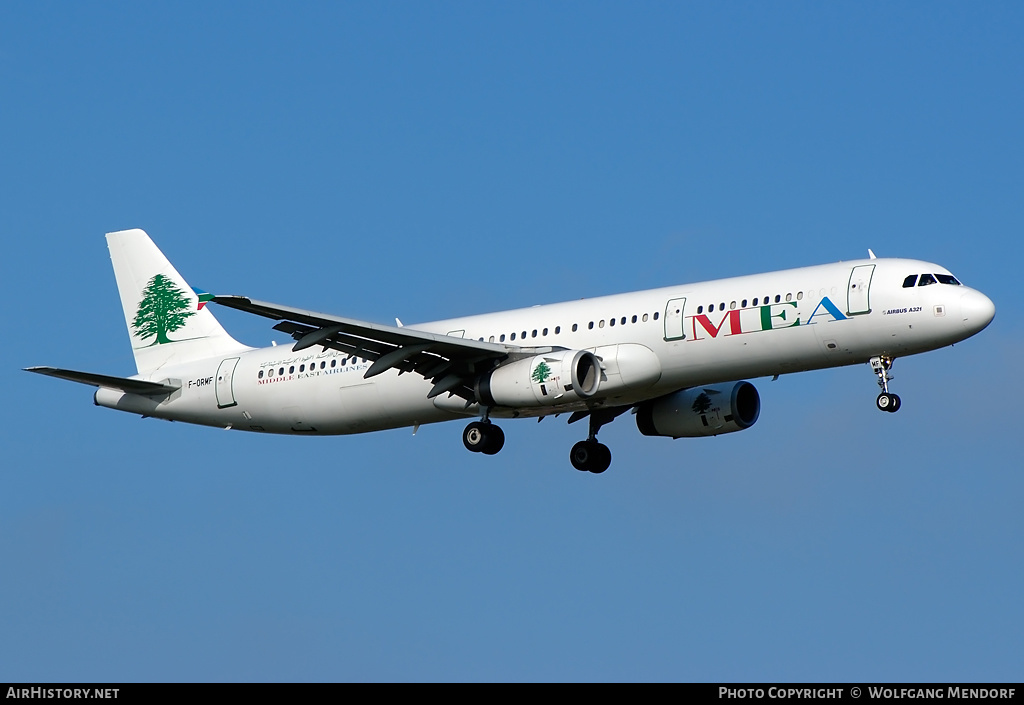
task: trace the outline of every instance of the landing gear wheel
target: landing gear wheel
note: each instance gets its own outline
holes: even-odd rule
[[[610,449],[603,444],[597,443],[597,456],[595,459],[595,463],[590,469],[590,473],[599,474],[607,470],[611,463],[611,456]]]
[[[493,455],[498,453],[502,448],[505,441],[505,437],[501,428],[492,424],[484,424],[485,428],[485,440],[482,452],[487,455]]]
[[[884,392],[879,394],[876,400],[876,405],[879,410],[889,412],[895,412],[900,408],[901,404],[900,398],[894,394]]]
[[[570,453],[570,460],[574,468],[581,471],[587,471],[597,474],[604,472],[611,465],[611,451],[604,445],[594,440],[576,442]]]
[[[876,406],[879,410],[884,411],[888,411],[890,406],[892,402],[889,395],[886,393],[880,393],[876,399]]]
[[[588,471],[587,465],[591,457],[592,453],[590,445],[587,441],[580,441],[573,446],[570,452],[570,461],[575,469],[582,471]]]
[[[478,422],[472,422],[464,429],[463,440],[465,447],[472,452],[481,452],[488,455],[493,455],[499,452],[503,447],[505,438],[501,428],[490,423]]]
[[[478,422],[472,422],[464,429],[463,436],[463,442],[468,451],[475,452],[481,452],[486,445],[486,441],[485,424]]]

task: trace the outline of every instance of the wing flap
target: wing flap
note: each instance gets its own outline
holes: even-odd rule
[[[522,354],[523,348],[421,331],[405,326],[388,326],[257,301],[241,296],[214,296],[214,303],[279,321],[273,328],[292,336],[297,341],[292,350],[321,346],[374,362],[363,376],[369,378],[395,368],[399,373],[414,372],[433,382],[428,398],[447,392],[474,402],[473,380],[476,375],[513,355]]]
[[[316,329],[339,326],[339,332],[364,339],[397,346],[413,344],[431,343],[432,350],[443,355],[461,355],[466,349],[489,353],[496,357],[504,357],[510,350],[510,346],[415,330],[406,326],[400,327],[367,322],[252,300],[241,296],[215,296],[211,301],[221,305],[273,319],[301,323]]]

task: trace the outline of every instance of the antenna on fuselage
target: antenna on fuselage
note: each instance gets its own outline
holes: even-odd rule
[[[871,249],[870,248],[868,249],[869,259],[873,260],[876,259],[877,259],[875,255]]]

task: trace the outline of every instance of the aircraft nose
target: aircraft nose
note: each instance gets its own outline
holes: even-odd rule
[[[961,296],[962,321],[965,328],[970,331],[972,335],[982,330],[993,320],[995,313],[994,303],[986,296],[979,291],[971,290]]]

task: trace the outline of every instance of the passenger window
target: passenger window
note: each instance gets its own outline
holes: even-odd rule
[[[626,324],[626,317],[622,317],[620,322],[622,326]]]
[[[268,371],[268,375],[269,377],[273,377],[274,375],[274,371],[275,370],[271,369]]]
[[[535,328],[532,332],[532,333],[531,337],[536,338],[538,333],[538,332]]]
[[[703,312],[703,306],[701,305],[702,306],[698,306],[697,313],[698,314],[702,314]]]
[[[745,299],[743,299],[741,304],[741,308],[746,308],[748,303],[749,302]]]
[[[521,339],[525,339],[527,336],[527,332],[522,330]]]
[[[300,372],[304,372],[305,370],[305,365],[303,364],[304,365],[300,365]]]
[[[658,320],[659,318],[659,312],[654,312],[653,315],[653,320]]]
[[[336,367],[337,362],[337,358],[335,358],[331,360],[331,366],[332,368]]]
[[[915,286],[918,275],[914,274],[915,275],[910,275],[906,277],[903,283],[903,288],[911,288]]]
[[[556,326],[554,331],[556,335],[560,333],[560,326]]]
[[[792,295],[791,293],[787,293],[785,299],[788,302],[792,301]]]
[[[600,320],[598,326],[600,327],[598,328],[603,328],[605,324],[605,322],[602,318],[602,320]]]
[[[282,375],[284,374],[284,368],[283,367],[279,368],[279,373],[277,374]]]
[[[776,295],[775,298],[775,303],[780,303],[781,299],[781,295]]]
[[[921,287],[937,283],[933,275],[929,274],[922,274],[919,281],[918,286]]]
[[[544,328],[542,332],[543,337],[548,335],[548,328]]]
[[[320,369],[324,369],[326,367],[326,363],[325,361],[321,361],[320,365]],[[332,361],[332,367],[333,365],[333,359]]]
[[[615,318],[611,318],[609,322],[610,327],[611,326],[615,326],[616,324],[616,320]]]
[[[258,379],[262,379],[264,376],[264,371],[262,370],[260,370],[258,374]]]
[[[575,324],[572,325],[572,332],[577,332],[578,328],[578,324],[573,323]]]
[[[510,340],[513,341],[516,339],[516,333],[512,332],[510,336]]]
[[[501,341],[499,342],[504,342],[506,338],[505,334],[501,334],[499,340]]]
[[[724,311],[725,309],[725,303],[723,302],[719,304],[719,311]]]
[[[633,315],[631,319],[631,322],[635,324],[636,322],[637,324],[637,316],[635,315]]]
[[[802,300],[803,296],[803,292],[802,291],[797,293],[797,301]]]
[[[591,329],[591,331],[594,327],[594,322],[592,321],[591,320],[588,324],[588,329]]]
[[[491,336],[489,336],[489,338],[488,342],[492,343],[495,342],[495,339],[493,335]]]
[[[643,322],[647,322],[648,318],[648,314],[646,312],[644,315],[643,313],[642,320]]]
[[[736,301],[732,301],[730,304],[730,310],[733,310],[737,308],[737,303]]]

